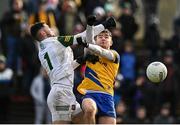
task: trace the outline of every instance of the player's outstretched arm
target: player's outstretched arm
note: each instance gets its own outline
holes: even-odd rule
[[[100,33],[105,29],[110,29],[108,28],[116,27],[116,22],[114,18],[113,17],[109,17],[106,21],[102,22],[102,24],[97,25],[93,27],[94,36],[98,35]],[[78,37],[82,37],[83,40],[86,40],[86,29],[85,31],[76,35],[74,35],[74,39],[73,44],[77,44],[76,38]]]
[[[95,36],[97,35],[105,29],[103,25],[101,24],[98,25],[93,27],[93,31]],[[74,35],[74,37],[73,44],[77,44],[76,38],[81,37],[82,37],[83,40],[86,40],[86,29],[84,32]],[[90,26],[89,28],[91,28]],[[90,37],[92,37],[91,35]]]
[[[115,60],[119,58],[117,52],[111,50],[105,49],[97,45],[93,44],[91,44],[84,42],[82,38],[80,37],[78,37],[77,40],[78,44],[82,45],[87,48],[91,51],[98,55],[108,59],[109,60],[115,62]]]
[[[103,57],[106,58],[111,61],[115,61],[116,57],[114,53],[113,54],[112,50],[105,49],[97,45],[91,44],[89,44],[87,48],[91,51],[98,55]]]
[[[94,37],[94,32],[93,27],[94,29],[94,24],[96,21],[96,16],[92,15],[88,17],[87,20],[86,33],[86,42],[95,44]]]

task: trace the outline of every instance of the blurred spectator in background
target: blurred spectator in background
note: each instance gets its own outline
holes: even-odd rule
[[[1,25],[0,26],[0,53],[4,53],[2,51],[2,36]]]
[[[95,9],[94,7],[93,14],[96,15],[97,24],[101,23],[100,22],[105,20],[106,18],[106,13],[103,7],[99,6],[98,5]]]
[[[3,120],[5,123],[8,117],[7,115],[8,107],[10,103],[10,87],[12,86],[13,80],[13,73],[12,69],[6,67],[6,58],[2,55],[0,55],[0,118],[1,124]]]
[[[38,5],[40,0],[24,0],[24,7],[28,15],[32,15],[30,14],[35,13],[38,11],[38,6],[40,5]]]
[[[173,111],[172,111],[174,115],[174,110],[176,115],[180,116],[180,92],[178,92],[176,91],[180,89],[180,83],[179,85],[180,79],[180,69],[179,71],[180,65],[180,60],[179,62],[180,54],[180,17],[178,17],[174,19],[173,24],[173,30],[174,32],[171,38],[165,41],[164,50],[165,51],[170,50],[171,53],[170,56],[165,56],[164,59],[165,63],[169,63],[165,65],[167,65],[168,70],[170,70],[170,74],[168,71],[168,75],[165,81],[165,84],[163,88],[166,88],[166,90],[163,90],[167,93],[171,93],[171,94],[167,96],[169,97],[173,95],[176,95],[172,97],[172,99],[169,98],[173,104],[172,105]],[[175,101],[175,102],[173,101],[174,99]],[[176,106],[176,110],[175,108]],[[168,88],[169,87],[171,88]],[[168,89],[168,92],[167,91]],[[175,91],[177,92],[174,92]]]
[[[118,73],[115,80],[114,87],[114,100],[115,106],[117,106],[121,100],[121,94],[120,89],[121,83],[123,79],[123,76],[119,73]]]
[[[48,124],[52,123],[51,116],[51,114],[47,105],[47,97],[49,93],[50,89],[50,86],[49,79],[46,72],[42,67],[40,70],[39,76],[38,74],[33,80],[31,87],[31,94],[34,100],[35,110],[35,119],[34,123],[37,124],[44,124],[42,123]]]
[[[130,4],[130,9],[133,14],[134,16],[134,14],[138,8],[138,4],[137,4],[136,0],[119,0],[120,6],[122,9],[123,7],[126,2]]]
[[[160,40],[160,35],[158,27],[159,23],[158,12],[158,6],[159,0],[150,0],[152,1],[146,0],[142,0],[144,12],[145,20],[145,24],[144,29],[145,27],[144,38],[144,42],[146,47],[151,53],[151,58],[154,58],[156,61],[157,53],[159,48]],[[150,61],[155,61],[153,60],[152,60]]]
[[[174,62],[173,53],[171,50],[167,50],[166,52],[165,50],[165,53],[163,57],[163,61],[167,68],[168,73],[167,77],[160,86],[159,90],[161,95],[160,96],[160,100],[158,100],[162,103],[160,104],[163,104],[167,102],[169,102],[171,106],[171,110],[170,108],[172,114],[175,115],[176,109],[176,103],[178,99],[179,87],[178,78],[179,76],[177,72],[177,68],[175,64],[172,62]]]
[[[125,124],[130,123],[130,119],[127,113],[128,112],[127,109],[127,105],[122,101],[120,101],[116,107],[116,116],[117,114],[116,120],[117,124]]]
[[[171,50],[173,52],[174,56],[174,61],[179,68],[180,66],[180,60],[179,62],[180,54],[180,17],[177,17],[179,18],[174,19],[173,24],[173,32],[174,30],[172,37],[168,40],[165,41],[165,44],[164,49],[167,50]]]
[[[107,0],[104,6],[104,9],[106,13],[107,17],[109,17],[114,16],[115,12],[114,13],[115,9],[114,6],[115,8],[114,4],[113,6],[114,2],[113,0]]]
[[[21,82],[21,87],[19,84],[18,87],[20,88],[21,92],[25,93],[23,94],[29,94],[27,95],[31,94],[29,92],[31,84],[33,79],[39,72],[40,66],[40,62],[38,58],[38,52],[37,45],[33,43],[34,39],[32,39],[32,37],[28,34],[26,34],[24,38],[22,40],[20,52],[21,52],[22,62],[22,70],[23,74],[22,77],[19,78],[19,82]]]
[[[77,6],[75,2],[76,1],[69,0],[65,0],[59,5],[61,5],[60,10],[61,8],[60,13],[60,15],[58,19],[58,28],[59,30],[61,35],[69,34],[73,34],[73,29],[74,29],[73,27],[79,22],[77,21],[81,22],[80,21],[77,10]]]
[[[127,105],[133,105],[132,103],[135,90],[134,89],[134,82],[136,75],[136,56],[134,51],[134,47],[132,43],[128,41],[124,45],[124,52],[121,53],[121,57],[120,61],[121,65],[120,69],[121,69],[120,71],[124,79],[123,79],[120,90],[122,94],[122,97],[126,104],[127,102]]]
[[[158,14],[159,0],[150,0],[152,1],[146,0],[142,0],[143,8],[145,19],[145,28],[144,26],[145,30],[144,30],[145,32],[148,28],[147,27],[152,24],[153,17],[155,19],[156,19],[157,22],[159,20],[157,16]]]
[[[59,32],[57,28],[57,20],[54,12],[52,8],[51,9],[49,5],[48,7],[49,4],[47,0],[39,0],[38,7],[38,11],[36,13],[32,13],[29,18],[29,23],[30,25],[35,23],[36,22],[44,22],[48,25],[49,25],[52,30],[57,34],[59,34]],[[49,7],[48,9],[46,8]]]
[[[150,123],[150,121],[147,117],[146,108],[143,106],[139,106],[136,110],[136,116],[133,123],[138,124],[146,124]]]
[[[135,88],[134,86],[135,92],[133,100],[133,104],[135,109],[137,109],[137,108],[142,106],[143,105],[146,109],[146,113],[149,119],[150,119],[157,113],[157,109],[159,109],[159,95],[158,97],[159,87],[155,84],[151,83],[147,80],[144,68],[142,69],[141,69],[142,67],[141,66],[138,70],[138,74],[135,82]]]
[[[6,66],[6,59],[4,55],[0,55],[0,83],[3,84],[9,84],[13,82],[12,79],[13,81],[12,77],[13,79],[13,73],[12,69],[11,69],[7,67]]]
[[[114,27],[111,31],[112,33],[113,45],[110,47],[112,48],[118,52],[119,54],[123,52],[123,43],[124,45],[122,38],[122,34],[120,30],[120,25],[118,22],[115,29]]]
[[[133,44],[129,41],[127,41],[124,45],[124,50],[122,54],[121,52],[121,72],[124,78],[124,82],[125,81],[128,83],[133,82],[134,79],[135,81],[136,73],[136,57]]]
[[[93,10],[97,7],[99,6],[104,7],[104,3],[105,4],[107,0],[82,0],[82,6],[85,13],[85,15],[86,17],[93,14]]]
[[[77,34],[84,31],[85,30],[82,24],[80,23],[76,23],[73,30],[73,34]]]
[[[159,20],[155,17],[152,17],[149,23],[151,23],[146,26],[145,36],[144,37],[145,47],[148,48],[146,49],[150,51],[150,59],[155,59],[150,61],[155,61],[157,58],[158,51],[160,48],[160,35],[158,27],[158,23],[160,23],[156,20]]]
[[[3,55],[4,53],[7,57],[7,66],[14,70],[15,72],[20,73],[21,69],[21,61],[20,52],[21,44],[22,40],[21,40],[25,32],[27,25],[27,16],[25,12],[23,10],[23,1],[21,0],[10,0],[9,2],[10,10],[4,14],[4,15],[1,21],[2,33],[2,43]]]
[[[138,24],[137,24],[135,19],[132,13],[131,6],[131,4],[127,2],[124,2],[122,8],[121,7],[122,11],[121,15],[118,20],[121,26],[121,30],[123,39],[124,41],[129,40],[132,42],[134,42],[134,38],[136,31],[137,33],[138,28]]]
[[[53,11],[54,12],[56,10],[59,3],[59,0],[47,0],[47,8],[46,6],[47,11]]]
[[[164,103],[161,108],[160,110],[160,114],[154,118],[154,122],[152,123],[157,124],[171,124],[175,123],[175,119],[171,116],[170,106],[172,106],[168,103]]]

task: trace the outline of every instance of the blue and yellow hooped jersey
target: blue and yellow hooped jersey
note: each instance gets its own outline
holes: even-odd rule
[[[99,92],[106,93],[112,95],[114,95],[114,89],[113,91],[115,79],[119,68],[119,63],[120,59],[119,55],[116,51],[112,50],[111,50],[115,56],[115,57],[114,61],[111,61],[103,57],[100,57],[99,55],[99,61],[94,64],[88,61],[86,63],[85,77],[84,79],[77,88],[80,93],[84,95],[85,94],[88,92]]]

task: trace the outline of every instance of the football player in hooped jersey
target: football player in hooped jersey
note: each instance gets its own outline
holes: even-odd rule
[[[52,115],[52,122],[55,124],[62,124],[69,123],[74,119],[80,115],[81,109],[79,105],[76,101],[75,97],[73,93],[73,84],[75,63],[73,59],[73,53],[70,47],[69,46],[77,43],[76,38],[79,37],[85,38],[86,34],[86,31],[83,32],[79,34],[72,36],[62,36],[56,37],[54,33],[49,27],[47,24],[40,22],[37,23],[31,26],[30,30],[32,37],[39,42],[39,57],[41,64],[43,67],[47,72],[50,79],[51,86],[51,90],[48,96],[47,103]],[[115,22],[114,22],[113,18],[110,19],[105,21],[101,24],[94,27],[95,34],[97,34],[104,30],[104,29],[109,27],[113,27]],[[91,23],[95,18],[89,17],[87,23]]]
[[[99,124],[116,124],[116,117],[113,98],[114,91],[113,90],[115,78],[117,74],[118,71],[120,58],[118,53],[116,51],[109,49],[112,44],[112,39],[111,32],[106,29],[96,36],[95,37],[95,41],[96,45],[91,43],[95,43],[91,41],[87,41],[87,43],[83,42],[81,38],[77,39],[79,44],[81,44],[87,48],[87,50],[92,52],[96,55],[91,56],[88,60],[88,57],[86,63],[85,75],[84,79],[77,88],[80,93],[84,95],[82,102],[82,108],[84,112],[84,119],[85,123],[90,124],[94,124],[96,120],[95,119],[96,114],[99,116],[97,120]]]

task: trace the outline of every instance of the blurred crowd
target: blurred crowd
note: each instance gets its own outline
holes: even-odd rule
[[[46,107],[46,100],[49,89],[47,77],[43,72],[40,66],[37,53],[37,45],[30,35],[29,30],[30,25],[36,22],[41,21],[45,22],[54,30],[57,35],[72,35],[84,31],[86,26],[86,19],[88,15],[96,14],[97,20],[97,24],[104,20],[110,16],[114,16],[117,21],[117,27],[111,30],[113,38],[113,44],[112,49],[115,49],[120,55],[121,59],[119,72],[115,84],[115,92],[114,97],[117,114],[117,123],[180,123],[180,69],[180,64],[179,60],[180,56],[180,17],[177,16],[173,21],[173,35],[167,39],[162,38],[159,29],[159,21],[157,12],[159,4],[159,0],[141,0],[143,6],[144,22],[144,30],[143,37],[139,39],[135,37],[140,28],[140,24],[138,24],[135,17],[136,13],[139,8],[138,3],[134,0],[9,0],[9,9],[5,12],[0,21],[0,122],[6,119],[6,113],[8,106],[10,96],[15,94],[31,96],[34,100],[34,105],[37,111],[35,123],[42,123],[41,113],[44,114]],[[161,61],[167,66],[168,72],[167,78],[161,84],[152,84],[146,77],[145,71],[148,64],[153,61]],[[76,86],[80,83],[83,78],[84,70],[84,64],[75,70],[74,89],[78,100],[81,96],[76,90]],[[37,85],[33,85],[38,82],[43,84]],[[50,123],[48,117],[47,115],[47,123]]]

